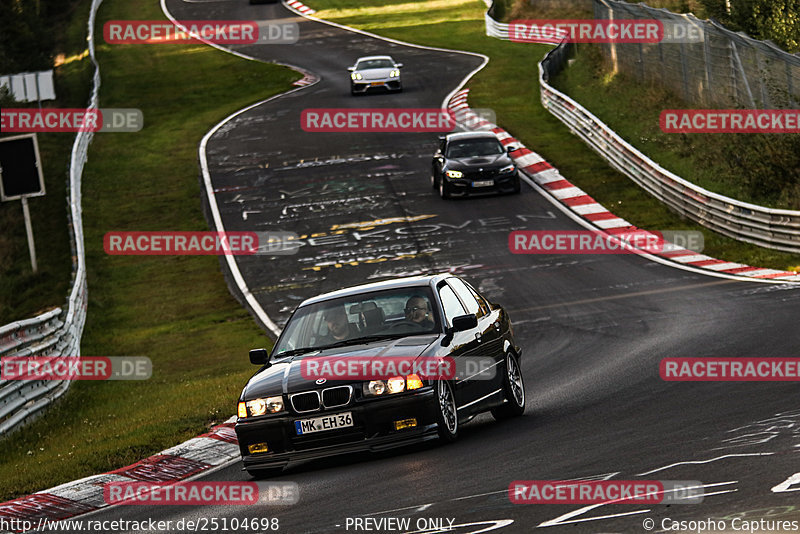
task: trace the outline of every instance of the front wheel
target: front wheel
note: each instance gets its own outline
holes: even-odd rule
[[[450,193],[449,189],[446,184],[446,181],[443,176],[439,181],[439,196],[443,199],[449,199],[450,197]]]
[[[458,417],[455,399],[451,385],[445,380],[438,380],[436,390],[438,408],[437,425],[437,431],[440,438],[443,442],[450,442],[455,441],[458,435]]]
[[[525,392],[521,369],[519,362],[515,355],[509,351],[505,357],[505,374],[503,380],[503,386],[505,397],[507,402],[501,406],[492,409],[491,412],[494,418],[498,421],[522,415],[525,410]]]

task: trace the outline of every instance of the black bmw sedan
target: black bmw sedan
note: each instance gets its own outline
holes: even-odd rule
[[[431,177],[432,187],[437,190],[443,199],[458,196],[499,192],[512,193],[520,193],[520,180],[517,168],[508,151],[492,132],[460,132],[441,137],[438,149],[433,157]]]
[[[348,288],[307,299],[294,312],[269,355],[265,349],[251,350],[250,361],[262,367],[248,382],[239,398],[236,431],[245,470],[256,478],[279,472],[290,462],[360,451],[380,451],[431,439],[456,440],[460,426],[478,414],[489,410],[497,420],[523,414],[526,405],[520,362],[522,351],[514,342],[511,322],[503,308],[480,295],[468,282],[448,274],[390,280]],[[440,364],[433,373],[431,363]]]

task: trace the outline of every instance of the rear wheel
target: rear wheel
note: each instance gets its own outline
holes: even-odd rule
[[[519,362],[515,355],[509,351],[505,357],[505,374],[503,380],[503,386],[505,397],[507,402],[501,406],[492,409],[491,412],[494,418],[498,421],[521,415],[525,412],[525,392],[521,369]]]
[[[436,392],[438,408],[437,425],[437,431],[441,440],[445,442],[452,442],[458,437],[458,419],[457,408],[452,388],[449,382],[445,380],[437,380]]]

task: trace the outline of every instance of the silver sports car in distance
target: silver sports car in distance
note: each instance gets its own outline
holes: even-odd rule
[[[378,89],[392,91],[402,91],[402,86],[400,74],[400,69],[404,67],[402,63],[397,63],[389,56],[368,56],[359,58],[353,66],[349,67],[351,82],[351,95],[364,94],[371,90]]]

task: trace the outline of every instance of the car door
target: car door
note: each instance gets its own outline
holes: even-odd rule
[[[448,346],[449,354],[456,362],[456,369],[461,370],[467,369],[467,361],[480,353],[480,344],[477,327],[464,331],[451,333]],[[457,296],[453,288],[443,281],[438,286],[439,298],[443,308],[445,325],[447,329],[451,328],[455,317],[462,316],[468,313],[461,301]],[[459,417],[464,414],[463,409],[470,406],[477,397],[478,392],[472,380],[465,380],[466,376],[460,376],[454,382],[454,392],[459,410]]]
[[[471,355],[474,363],[479,363],[482,367],[486,365],[486,372],[473,368],[467,387],[473,393],[475,398],[483,398],[500,388],[500,379],[501,375],[498,371],[502,366],[504,354],[499,328],[499,312],[481,304],[472,289],[459,278],[449,278],[448,283],[454,290],[469,314],[475,314],[478,319],[478,324],[474,334],[477,342],[477,346]]]

